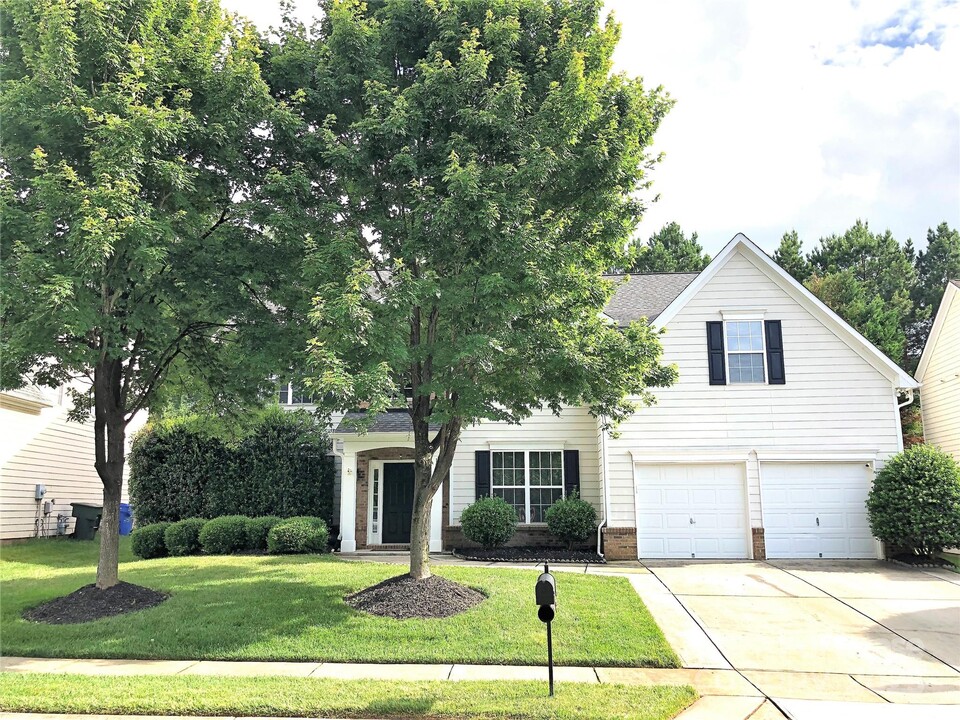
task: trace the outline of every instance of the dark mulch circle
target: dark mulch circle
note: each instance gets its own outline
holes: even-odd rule
[[[481,592],[437,576],[432,576],[423,580],[416,580],[409,575],[400,575],[345,597],[347,604],[358,610],[376,615],[398,619],[425,618],[444,618],[459,614],[477,605],[487,597]]]
[[[923,567],[932,568],[945,567],[949,568],[953,567],[951,563],[938,557],[921,556],[908,553],[895,554],[890,558],[893,562],[914,567]]]
[[[98,590],[94,584],[87,585],[68,595],[52,600],[30,609],[23,613],[23,617],[28,620],[52,624],[69,624],[82,623],[137,611],[158,605],[167,599],[168,595],[148,588],[124,582],[104,590]]]
[[[470,560],[494,562],[541,562],[564,563],[587,563],[602,564],[606,562],[604,558],[595,552],[586,550],[572,550],[548,548],[526,547],[505,547],[488,550],[480,548],[474,549],[457,549],[453,551],[454,556],[466,560]]]

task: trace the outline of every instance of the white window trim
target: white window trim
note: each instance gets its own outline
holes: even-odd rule
[[[367,545],[383,545],[382,536],[384,509],[384,465],[389,464],[414,464],[414,460],[370,460],[368,464],[368,473],[367,492],[368,496],[367,525]],[[376,525],[374,518],[374,506],[377,512]],[[376,484],[376,503],[374,501]]]
[[[529,519],[519,525],[538,527],[546,526],[546,522],[530,522],[530,496],[531,492],[529,456],[531,452],[547,453],[558,452],[560,456],[561,482],[560,486],[561,492],[561,500],[565,495],[566,480],[565,473],[563,447],[540,447],[500,445],[491,446],[490,469],[490,494],[494,497],[493,468],[494,470],[493,454],[497,452],[524,452],[524,481],[525,517]],[[554,489],[559,486],[553,485],[549,486],[536,486],[542,488],[550,488]],[[497,488],[516,488],[520,486],[507,486],[501,485]]]
[[[727,380],[726,386],[754,386],[769,385],[769,370],[767,366],[767,358],[764,320],[762,315],[758,317],[741,316],[736,318],[724,315],[723,324],[724,346],[724,357]],[[739,351],[730,351],[727,333],[727,325],[731,322],[760,322],[761,350]],[[738,382],[732,381],[729,360],[731,354],[744,355],[761,354],[763,373],[763,382]]]

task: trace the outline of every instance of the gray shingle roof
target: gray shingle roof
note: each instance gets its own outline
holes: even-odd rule
[[[412,423],[409,413],[406,409],[391,409],[386,412],[379,414],[366,432],[381,433],[412,433]],[[335,431],[339,434],[356,434],[357,430],[354,423],[366,417],[366,412],[350,412],[344,415]],[[430,424],[431,431],[439,430],[440,425]]]
[[[960,289],[960,279],[955,279],[953,280],[949,281]]]
[[[615,293],[603,311],[622,327],[645,316],[652,322],[700,273],[646,273],[648,274],[612,275],[606,277],[619,282]]]

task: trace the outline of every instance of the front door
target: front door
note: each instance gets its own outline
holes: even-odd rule
[[[384,488],[382,544],[404,544],[410,542],[412,509],[414,489],[414,467],[412,463],[384,463]]]

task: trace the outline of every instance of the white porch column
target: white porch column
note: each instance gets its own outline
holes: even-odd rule
[[[443,551],[442,540],[443,510],[443,484],[432,499],[431,512],[431,523],[429,549],[430,552],[439,552]],[[436,455],[434,455],[433,464],[435,469],[436,459]]]
[[[345,452],[342,461],[340,521],[341,547],[341,552],[356,552],[356,539],[357,469],[357,456],[355,452]]]

